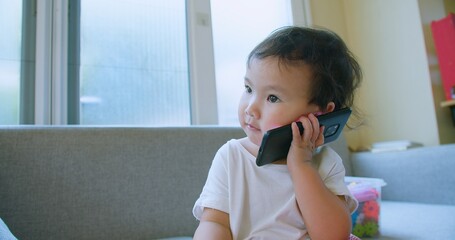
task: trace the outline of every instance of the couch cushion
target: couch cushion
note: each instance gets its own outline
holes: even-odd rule
[[[0,239],[3,240],[16,240],[16,238],[11,232],[7,226],[0,217]]]
[[[381,201],[381,207],[380,226],[381,236],[379,239],[395,240],[404,239],[422,240],[435,239],[453,239],[455,235],[455,206],[451,205],[446,205],[428,204],[392,201]]]

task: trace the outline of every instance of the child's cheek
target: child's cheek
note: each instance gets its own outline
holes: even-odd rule
[[[268,127],[266,131],[273,129],[278,128],[285,125],[281,124],[271,124],[270,127]]]

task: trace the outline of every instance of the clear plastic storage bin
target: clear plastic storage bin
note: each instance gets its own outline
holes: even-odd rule
[[[386,185],[383,179],[375,178],[349,177],[345,177],[345,181],[348,188],[352,194],[357,200],[359,203],[357,210],[351,215],[353,224],[352,233],[358,237],[378,237],[380,230],[380,214],[381,192],[381,188]]]

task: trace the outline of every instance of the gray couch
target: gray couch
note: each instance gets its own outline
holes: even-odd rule
[[[191,237],[198,223],[193,217],[191,212],[194,202],[200,193],[213,157],[217,149],[229,139],[245,136],[240,128],[212,127],[96,127],[67,126],[55,127],[32,126],[2,126],[0,130],[0,217],[19,240],[34,239],[154,239],[184,236]],[[381,227],[381,239],[450,239],[455,237],[455,145],[427,147],[402,152],[384,153],[350,153],[342,139],[331,145],[343,156],[348,175],[381,178],[388,183],[382,190]]]

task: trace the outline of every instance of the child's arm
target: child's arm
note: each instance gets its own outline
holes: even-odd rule
[[[308,118],[303,117],[301,120],[305,130],[303,136],[300,135],[297,125],[293,122],[293,141],[287,158],[287,162],[294,186],[297,202],[305,224],[311,239],[348,239],[351,231],[351,222],[350,213],[344,198],[335,195],[326,187],[319,174],[312,164],[312,157],[315,146],[320,145],[323,140],[322,132],[315,116],[310,114]]]
[[[229,216],[227,213],[214,209],[209,208],[205,208],[203,211],[198,228],[196,230],[193,240],[214,239],[218,239],[222,240],[227,239],[232,240],[232,235],[230,229]]]

